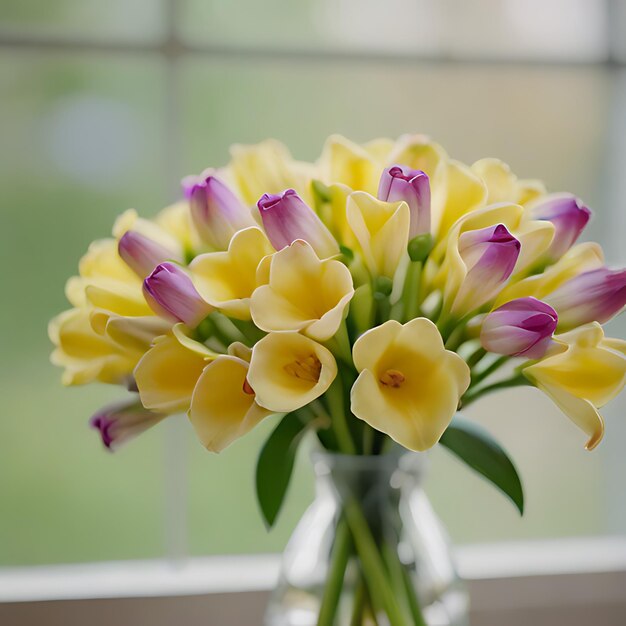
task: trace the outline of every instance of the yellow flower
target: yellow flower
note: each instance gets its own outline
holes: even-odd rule
[[[407,256],[407,248],[410,225],[410,213],[408,205],[404,202],[389,203],[378,200],[367,193],[358,191],[349,195],[347,201],[347,220],[358,242],[366,265],[374,275],[393,278],[402,258]]]
[[[251,227],[236,233],[231,240],[228,251],[208,253],[200,255],[193,260],[189,267],[195,287],[204,300],[231,317],[245,320],[250,318],[250,299],[255,289],[261,284],[257,270],[263,258],[272,254],[274,250],[264,233],[259,228]]]
[[[263,194],[268,193],[272,194],[281,192],[288,188],[294,188],[308,204],[311,200],[310,183],[313,177],[314,169],[312,165],[295,161],[285,146],[276,140],[267,140],[255,145],[236,145],[231,148],[232,159],[226,170],[225,180],[232,182],[246,204],[251,205],[255,204]]]
[[[130,378],[134,367],[142,353],[135,345],[120,345],[109,337],[95,333],[90,321],[90,311],[85,308],[77,308],[62,313],[54,318],[49,325],[49,337],[56,347],[51,356],[52,363],[65,368],[62,378],[63,385],[78,385],[96,381],[115,384],[127,382]]]
[[[354,292],[350,270],[338,260],[320,260],[311,246],[302,240],[296,240],[294,243],[278,252],[271,257],[269,284],[258,287],[253,293],[250,306],[252,317],[257,326],[267,332],[276,331],[297,330],[318,341],[326,341],[336,333],[344,317],[345,310]]]
[[[376,429],[387,434],[401,445],[413,450],[425,450],[436,444],[456,412],[460,398],[470,385],[470,371],[464,360],[455,353],[445,350],[441,336],[433,323],[425,318],[417,318],[403,325],[392,320],[366,332],[357,340],[353,348],[354,363],[360,374],[353,386],[351,394],[352,413]]]
[[[256,402],[271,411],[285,413],[301,408],[324,393],[337,375],[337,366],[334,358],[328,349],[309,338],[296,332],[269,333],[254,346],[248,376],[249,383],[256,394]]]
[[[332,135],[326,141],[318,164],[322,180],[328,184],[340,183],[349,187],[354,190],[364,191],[371,194],[376,194],[380,176],[384,167],[385,160],[380,158],[381,152],[384,153],[392,147],[388,143],[373,142],[372,152],[368,151],[367,146],[361,146],[339,135]]]
[[[220,452],[235,440],[248,432],[271,412],[259,406],[255,400],[255,394],[247,379],[250,356],[250,350],[240,344],[234,344],[229,347],[229,354],[219,356],[207,365],[198,380],[192,395],[189,417],[198,437],[206,448],[215,452]]]
[[[485,158],[475,162],[470,169],[483,180],[487,188],[488,195],[486,202],[490,204],[503,202],[520,204],[524,204],[546,193],[543,183],[537,180],[519,180],[507,164],[498,159],[492,158]]]
[[[586,447],[589,451],[598,445],[604,435],[604,422],[597,409],[611,400],[623,389],[626,378],[626,342],[622,340],[605,338],[601,325],[595,322],[555,337],[556,345],[543,359],[525,368],[522,372],[534,385],[548,395],[555,403],[589,438]]]
[[[177,324],[172,329],[172,333],[155,339],[153,347],[145,353],[133,371],[143,407],[165,413],[172,413],[189,410],[193,392],[199,377],[209,361],[213,360],[217,355],[202,344],[186,336],[184,324]]]
[[[601,248],[598,244],[591,242],[575,245],[567,252],[553,265],[549,267],[542,273],[525,278],[518,282],[509,285],[501,292],[496,301],[495,306],[499,306],[514,299],[531,296],[539,299],[543,299],[569,280],[583,273],[604,267],[604,256]]]

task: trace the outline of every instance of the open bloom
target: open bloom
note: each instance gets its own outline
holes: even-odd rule
[[[154,341],[154,345],[145,353],[134,370],[134,376],[143,407],[168,414],[188,410],[196,383],[206,365],[217,356],[204,345],[188,337],[182,325],[175,325],[170,334],[159,337]]]
[[[403,325],[395,321],[389,321],[364,333],[354,344],[353,355],[355,365],[360,374],[353,386],[351,394],[352,413],[376,429],[387,434],[400,444],[412,450],[425,450],[435,445],[447,427],[457,409],[459,400],[470,384],[470,371],[464,360],[455,353],[445,350],[441,336],[435,325],[427,318],[417,318]]]
[[[451,307],[452,314],[462,316],[467,313],[494,299],[511,275],[516,264],[520,250],[520,242],[512,236],[503,224],[462,233],[458,243],[458,253],[465,267],[465,275],[460,285]]]
[[[152,273],[144,281],[144,295],[152,310],[159,315],[175,323],[182,322],[191,327],[195,327],[211,312],[211,308],[199,295],[187,273],[181,268],[171,263],[162,263],[156,267]]]
[[[551,221],[555,227],[555,235],[550,247],[546,254],[547,259],[554,261],[563,256],[577,241],[588,222],[591,216],[591,211],[577,198],[571,194],[565,193],[553,194],[542,197],[528,207],[533,219]]]
[[[280,194],[264,194],[259,200],[257,204],[266,234],[276,250],[280,250],[298,239],[307,241],[321,258],[331,257],[339,253],[339,245],[333,236],[317,215],[300,197],[294,189],[288,189]]]
[[[257,226],[240,231],[233,236],[227,251],[202,254],[196,257],[189,266],[195,286],[204,300],[229,316],[239,319],[250,319],[250,298],[257,287],[265,282],[265,273],[258,270],[263,259],[275,252],[264,233]]]
[[[626,304],[626,270],[614,270],[604,267],[579,274],[564,283],[545,298],[557,311],[559,315],[559,329],[566,330],[594,321],[604,323],[608,321],[622,310]]]
[[[227,185],[214,175],[210,175],[203,178],[193,179],[184,179],[183,184],[188,186],[186,193],[189,198],[191,216],[199,234],[206,243],[216,250],[226,250],[235,232],[256,224],[250,211],[236,196]]]
[[[198,379],[192,395],[189,417],[199,439],[207,449],[216,452],[223,450],[235,440],[248,432],[271,412],[258,405],[255,400],[255,393],[247,379],[250,355],[250,351],[243,346],[229,347],[229,355],[220,355],[207,365]]]
[[[286,413],[300,408],[320,396],[327,390],[337,374],[337,365],[333,356],[327,348],[307,337],[296,332],[269,333],[254,346],[247,381],[256,394],[257,403],[273,412]]]
[[[141,434],[164,419],[165,415],[145,409],[138,400],[134,400],[107,405],[90,418],[90,426],[99,431],[104,446],[111,451],[118,449],[121,445]]]
[[[487,315],[483,323],[480,337],[482,345],[485,349],[493,353],[514,356],[523,356],[533,359],[541,358],[547,350],[557,325],[557,315],[553,308],[541,301],[531,297],[510,301]]]
[[[410,224],[410,212],[407,203],[403,201],[390,203],[381,201],[364,192],[354,192],[349,195],[347,201],[347,220],[357,240],[367,267],[375,276],[383,276],[393,278],[402,258],[407,255],[406,249],[408,244]]]
[[[557,343],[543,359],[525,368],[523,372],[530,382],[549,396],[555,403],[588,437],[586,448],[590,450],[596,447],[603,437],[604,429],[604,422],[597,409],[607,403],[623,389],[626,378],[626,342],[622,340],[605,338],[602,328],[598,323],[592,323],[567,333],[555,336]]]
[[[395,165],[384,170],[379,183],[378,199],[388,202],[404,201],[408,204],[410,212],[410,221],[409,240],[418,235],[430,232],[430,209],[431,199],[429,178],[422,170],[414,170],[405,166]]]
[[[336,333],[344,317],[345,311],[354,292],[351,274],[348,268],[339,261],[330,259],[320,260],[310,245],[306,242],[298,240],[272,256],[268,284],[259,287],[254,291],[251,301],[251,314],[256,325],[264,331],[300,330],[308,336],[319,341],[326,341]]]
[[[484,158],[472,164],[471,170],[481,178],[487,187],[487,195],[486,203],[491,204],[503,202],[513,202],[519,204],[524,204],[545,193],[544,185],[539,180],[519,180],[507,164],[497,158]],[[538,217],[535,219],[543,219]]]

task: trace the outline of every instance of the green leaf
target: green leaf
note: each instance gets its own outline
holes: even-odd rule
[[[266,441],[261,451],[257,462],[256,473],[256,493],[263,517],[268,528],[272,527],[281,508],[291,477],[297,448],[306,430],[306,423],[300,419],[296,413],[290,413],[282,419]]]
[[[516,506],[522,516],[524,509],[524,497],[523,488],[517,470],[507,454],[485,429],[457,414],[441,438],[440,443],[507,495]]]

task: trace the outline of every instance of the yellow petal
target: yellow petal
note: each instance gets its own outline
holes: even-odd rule
[[[192,350],[185,340],[185,346],[175,335],[167,335],[156,339],[152,348],[146,352],[137,365],[134,373],[141,400],[144,407],[166,413],[184,411],[189,408],[194,387],[207,362],[213,358],[213,353],[196,342]]]
[[[87,252],[81,259],[79,263],[79,273],[82,278],[105,278],[114,279],[123,283],[139,285],[142,283],[134,272],[130,269],[118,254],[117,240],[112,239],[102,239],[91,243]]]
[[[347,220],[359,244],[365,262],[372,274],[393,278],[402,257],[407,255],[406,248],[408,243],[410,220],[409,206],[404,202],[389,203],[380,201],[365,192],[354,192],[347,199]]]
[[[236,145],[231,148],[232,159],[228,167],[229,172],[237,190],[246,204],[254,205],[264,193],[274,194],[282,192],[286,189],[293,188],[309,204],[311,200],[310,183],[313,174],[312,166],[294,161],[291,155],[285,146],[276,140],[268,140],[255,145]]]
[[[345,310],[354,292],[350,270],[342,263],[335,260],[320,260],[310,245],[303,241],[297,241],[272,256],[269,283],[256,289],[251,298],[251,314],[256,325],[264,331],[302,330],[308,336],[319,341],[326,341],[336,333],[343,319]]]
[[[360,190],[372,194],[376,194],[383,167],[381,163],[364,148],[338,135],[331,135],[326,142],[319,163],[322,180],[327,184],[339,183],[347,186],[354,190]]]
[[[269,333],[254,346],[248,376],[249,383],[256,394],[257,403],[271,411],[285,413],[298,409],[320,396],[327,390],[337,374],[337,365],[330,351],[320,344],[298,333],[293,332]]]
[[[245,388],[248,369],[248,363],[234,356],[221,355],[208,365],[201,374],[194,389],[189,414],[190,420],[201,442],[211,451],[219,452],[248,432],[270,413],[270,412],[256,404],[253,394],[248,393]]]
[[[441,238],[459,218],[475,210],[485,204],[487,193],[486,187],[482,180],[471,171],[469,167],[457,161],[451,160],[446,163],[445,176],[445,194],[438,203],[432,202],[431,206],[433,229]]]
[[[603,437],[604,433],[604,420],[598,411],[590,401],[572,395],[563,389],[555,386],[538,384],[537,387],[552,399],[565,415],[569,417],[589,438],[585,446],[586,450],[592,450],[599,444]]]
[[[166,208],[159,212],[155,219],[156,224],[166,232],[173,236],[185,250],[197,250],[202,246],[201,241],[192,220],[188,202],[178,202]]]
[[[351,407],[354,414],[409,449],[424,450],[433,446],[439,439],[447,427],[457,409],[459,400],[469,385],[469,367],[457,354],[445,350],[441,336],[433,323],[425,318],[417,318],[404,325],[390,321],[362,335],[355,344],[353,354],[356,368],[361,372],[351,391]]]
[[[612,399],[623,389],[626,379],[626,358],[622,352],[614,350],[615,342],[605,342],[602,327],[596,322],[555,337],[566,345],[566,349],[541,360],[525,369],[524,374],[537,384],[545,387],[562,389],[567,394],[590,401],[594,406],[601,407]]]
[[[156,316],[126,317],[113,314],[109,311],[96,309],[90,312],[91,325],[95,332],[101,335],[106,335],[119,345],[129,347],[142,353],[148,350],[155,338],[165,334],[170,330],[172,324]]]
[[[258,279],[264,272],[256,273],[264,257],[271,255],[274,251],[266,236],[259,228],[252,227],[237,232],[231,240],[228,251],[202,254],[195,258],[189,266],[194,284],[203,299],[229,316],[241,319],[250,319],[250,297],[259,284]]]
[[[65,369],[62,379],[64,385],[77,385],[97,381],[114,384],[123,383],[131,374],[141,354],[132,346],[121,347],[108,337],[99,335],[93,330],[90,320],[90,311],[86,309],[72,309],[57,316],[49,323],[49,335],[56,348],[51,357],[51,361]]]

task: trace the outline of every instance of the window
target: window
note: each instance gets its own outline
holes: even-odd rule
[[[9,261],[3,280],[5,295],[0,313],[3,354],[1,386],[4,416],[0,424],[0,566],[279,551],[313,492],[303,454],[279,526],[268,535],[257,512],[253,491],[253,469],[259,444],[272,426],[268,423],[218,457],[208,455],[193,438],[184,420],[154,430],[111,458],[86,426],[88,415],[113,396],[111,390],[94,387],[68,390],[59,387],[58,372],[48,364],[47,320],[66,306],[61,287],[91,240],[108,235],[116,214],[131,206],[150,216],[176,197],[180,177],[226,161],[228,144],[278,137],[300,158],[314,159],[325,136],[336,131],[358,140],[413,131],[427,132],[463,161],[499,155],[522,177],[543,177],[551,190],[571,190],[585,199],[597,214],[587,236],[602,242],[612,263],[624,263],[626,134],[626,69],[607,60],[623,60],[624,2],[604,3],[588,0],[543,2],[482,0],[478,3],[394,0],[388,4],[353,0],[289,3],[153,0],[42,3],[27,1],[0,4],[0,124],[6,157],[0,170],[2,249]],[[481,403],[471,412],[501,439],[519,464],[528,494],[527,516],[520,522],[511,506],[443,453],[435,450],[429,492],[456,543],[626,534],[626,505],[623,494],[625,428],[623,402],[606,409],[608,438],[594,455],[582,451],[582,437],[549,402],[531,391],[514,390]],[[617,320],[613,332],[624,336],[626,321]]]

